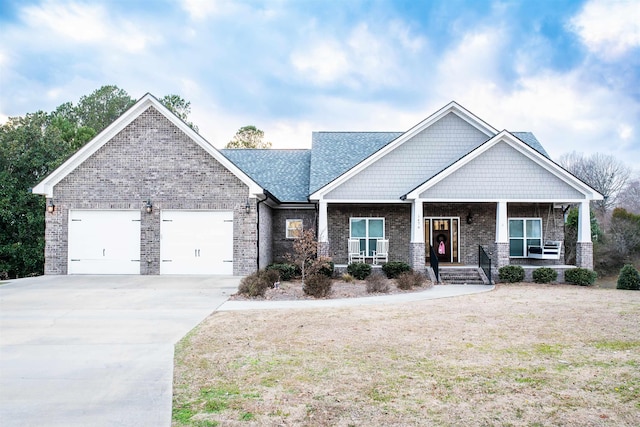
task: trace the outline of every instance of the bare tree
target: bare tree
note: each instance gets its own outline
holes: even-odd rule
[[[613,156],[599,153],[595,153],[586,158],[582,153],[573,152],[560,156],[558,161],[560,165],[602,194],[605,200],[595,202],[595,207],[603,214],[615,206],[617,197],[625,186],[631,173],[630,168]]]
[[[636,178],[628,182],[627,186],[622,190],[618,197],[618,206],[623,208],[630,212],[637,214],[640,214],[640,178]]]

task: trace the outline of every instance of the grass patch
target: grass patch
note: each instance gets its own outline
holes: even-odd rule
[[[595,342],[595,347],[601,350],[622,351],[630,350],[640,348],[640,341],[623,341],[618,340],[614,341],[601,341]]]

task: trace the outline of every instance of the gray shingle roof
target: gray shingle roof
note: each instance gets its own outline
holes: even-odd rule
[[[312,150],[250,149],[224,149],[219,151],[281,202],[306,202],[309,195],[331,182],[383,147],[403,134],[403,132],[312,132]],[[510,132],[516,137],[545,156],[550,157],[535,136],[530,132]]]
[[[519,139],[527,144],[531,147],[545,156],[545,157],[550,158],[548,154],[544,148],[534,135],[533,133],[529,132],[511,132],[511,134],[515,136]]]
[[[312,132],[312,150],[309,192],[311,194],[335,179],[404,133],[402,132]]]
[[[281,202],[306,202],[309,194],[309,179],[311,150],[250,149],[221,149],[221,153],[247,174],[262,187],[271,193]]]

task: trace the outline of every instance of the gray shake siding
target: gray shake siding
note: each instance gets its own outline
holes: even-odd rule
[[[46,274],[67,274],[68,216],[70,209],[132,209],[141,211],[141,274],[159,274],[160,250],[160,211],[164,209],[209,210],[222,210],[233,211],[234,225],[233,251],[234,259],[233,274],[247,274],[255,271],[257,262],[257,235],[255,198],[248,214],[245,208],[249,193],[247,186],[156,110],[152,107],[144,112],[56,185],[53,194],[56,206],[55,215],[46,215]],[[144,213],[145,201],[150,198],[153,204],[153,214]]]
[[[439,121],[396,148],[345,183],[327,194],[326,199],[383,199],[392,200],[397,199],[411,189],[421,184],[427,179],[457,160],[474,148],[487,140],[487,136],[453,113],[449,113]]]
[[[543,168],[506,143],[502,142],[497,144],[481,156],[473,160],[420,195],[420,197],[436,199],[441,198],[449,198],[453,194],[458,198],[467,200],[496,198],[535,199],[541,198],[562,200],[577,199],[584,197],[576,190],[568,186],[559,178]]]

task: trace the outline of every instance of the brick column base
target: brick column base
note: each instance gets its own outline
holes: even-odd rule
[[[492,257],[497,269],[510,264],[509,257],[509,243],[504,243],[496,242],[495,245],[495,249],[494,256]]]
[[[425,243],[410,243],[409,251],[410,259],[410,264],[413,270],[417,272],[424,273],[425,271]]]
[[[579,267],[589,269],[593,269],[593,242],[576,242],[576,266]]]
[[[329,242],[317,242],[317,256],[320,257],[329,257],[330,253],[330,247]]]
[[[493,255],[491,255],[492,263],[492,278],[495,283],[499,280],[499,269],[510,264],[509,255],[509,243],[503,243],[496,242],[495,245]]]

